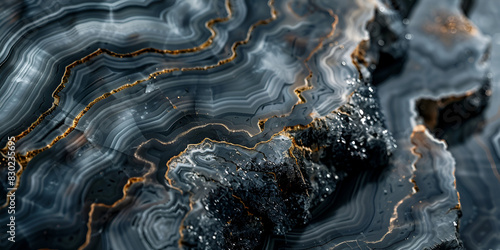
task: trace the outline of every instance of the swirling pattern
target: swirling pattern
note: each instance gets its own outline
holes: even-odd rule
[[[167,178],[170,184],[178,187],[181,194],[189,194],[189,200],[194,209],[186,216],[186,237],[182,244],[199,248],[222,248],[229,245],[233,248],[261,247],[264,233],[271,232],[276,235],[282,235],[296,226],[306,224],[311,218],[311,211],[333,193],[338,182],[346,176],[372,169],[388,165],[390,156],[395,146],[390,134],[383,127],[383,121],[378,114],[378,106],[373,96],[373,87],[361,86],[356,90],[348,104],[340,108],[338,112],[313,121],[307,128],[291,128],[252,148],[246,148],[225,142],[205,141],[196,145],[191,145],[180,155],[167,163],[169,170]],[[200,228],[195,225],[205,225]]]
[[[11,206],[15,203],[15,236],[2,234],[1,249],[166,249],[345,248],[374,249],[494,248],[499,246],[497,202],[499,154],[496,75],[488,72],[495,68],[497,47],[486,34],[496,35],[492,16],[498,4],[455,0],[433,1],[226,0],[222,1],[195,0],[73,1],[3,0],[0,13],[0,112],[1,175],[17,174],[14,183],[2,177],[0,225],[11,223]],[[457,119],[447,119],[448,108]],[[15,159],[14,171],[7,166]]]
[[[496,95],[499,82],[494,78],[496,49],[490,39],[482,31],[492,34],[493,30],[491,26],[476,27],[478,16],[482,16],[498,8],[480,1],[475,2],[472,9],[466,2],[452,1],[442,1],[438,3],[430,1],[419,1],[412,12],[406,30],[397,30],[393,32],[400,35],[400,41],[406,38],[409,49],[405,54],[400,57],[404,63],[396,76],[380,82],[379,90],[382,107],[389,122],[387,124],[400,146],[409,145],[408,136],[413,132],[409,129],[423,123],[437,138],[446,139],[451,155],[455,160],[456,187],[460,194],[460,208],[463,216],[460,222],[460,237],[467,249],[497,249],[500,243],[497,236],[499,229],[496,225],[498,214],[494,208],[498,200],[494,193],[498,188],[499,182],[497,166],[498,158],[495,154],[494,143],[489,143],[495,136],[494,128],[496,123],[498,107]],[[387,74],[382,67],[380,75]],[[471,21],[463,13],[469,13]],[[488,20],[493,20],[493,15]]]

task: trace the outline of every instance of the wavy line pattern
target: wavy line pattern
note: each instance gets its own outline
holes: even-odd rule
[[[494,100],[499,88],[489,70],[495,68],[497,47],[485,33],[495,36],[494,27],[479,16],[497,7],[472,9],[466,17],[458,0],[431,1],[251,0],[190,0],[22,1],[4,0],[0,9],[0,175],[8,176],[8,137],[15,136],[16,182],[14,186],[1,177],[0,225],[10,222],[10,205],[15,203],[16,238],[14,243],[3,233],[0,249],[272,249],[346,249],[374,249],[495,248],[499,243],[495,193],[499,168],[498,117]],[[481,91],[479,119],[465,121],[474,133],[454,144],[444,142],[424,120],[432,109],[416,109],[421,100],[440,103],[461,95],[471,101]],[[477,185],[485,180],[493,184]]]

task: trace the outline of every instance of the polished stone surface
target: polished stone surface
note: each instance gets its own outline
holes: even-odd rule
[[[7,231],[11,217],[9,204],[15,203],[15,242],[9,241],[9,233],[1,233],[0,249],[310,249],[497,249],[500,245],[500,200],[496,194],[500,187],[499,81],[498,74],[500,29],[496,26],[500,4],[494,1],[424,0],[325,0],[309,1],[287,0],[231,0],[221,1],[191,0],[77,1],[1,0],[0,11],[0,143],[3,147],[0,169],[1,232]],[[15,137],[16,183],[8,183],[8,137]],[[10,194],[15,187],[15,201]]]

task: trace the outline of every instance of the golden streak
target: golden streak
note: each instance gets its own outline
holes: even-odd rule
[[[224,124],[220,123],[209,123],[193,127],[177,135],[173,140],[166,142],[161,141],[155,138],[149,140],[141,144],[138,148],[135,154],[138,155],[137,151],[144,146],[154,140],[164,146],[173,144],[188,134],[195,130],[204,128],[210,126],[222,126],[228,131],[235,133],[239,132],[246,133],[250,137],[252,136],[248,131],[244,130],[232,130]],[[170,164],[172,160],[178,157],[184,153],[187,149],[187,148],[177,155],[173,157],[168,161],[166,165],[167,167],[167,171],[165,175],[166,180],[169,184],[169,187],[179,191],[182,195],[183,191],[173,185],[173,181],[167,175],[170,170]],[[149,164],[155,164],[146,160],[141,157],[136,157],[139,159]],[[198,144],[189,144],[188,146],[198,145],[210,139],[206,138]],[[243,146],[237,145],[243,147]]]
[[[338,16],[334,14],[332,10],[328,10],[329,14],[335,19],[331,25],[331,29],[329,33],[324,37],[321,37],[317,46],[315,47],[304,61],[304,64],[309,73],[309,75],[304,79],[305,85],[296,89],[294,91],[297,96],[299,100],[292,108],[292,110],[298,105],[306,102],[306,99],[300,94],[303,92],[308,90],[313,89],[313,87],[310,82],[311,79],[313,75],[313,73],[308,64],[308,63],[313,56],[314,55],[320,50],[324,47],[324,40],[329,38],[333,36],[336,30],[336,27],[338,23]]]
[[[253,147],[246,147],[242,145],[234,144],[229,142],[223,141],[218,141],[207,138],[204,139],[200,142],[195,144],[189,144],[182,152],[175,156],[169,159],[166,165],[167,166],[167,170],[165,174],[165,177],[169,183],[170,187],[182,193],[184,192],[178,188],[173,186],[172,181],[168,176],[171,168],[170,166],[173,160],[177,159],[182,155],[186,153],[187,151],[193,147],[201,145],[204,143],[209,142],[229,145],[242,148],[248,150],[255,150],[258,145],[266,143],[270,141],[276,136],[280,135],[282,133],[279,133],[272,136],[269,140],[256,143]],[[183,247],[182,246],[182,242],[184,235],[182,232],[184,226],[183,225],[184,220],[186,219],[193,206],[193,202],[191,199],[192,196],[190,194],[190,209],[183,219],[180,226],[179,231],[181,236],[179,240],[179,248]],[[253,214],[247,211],[249,216]],[[276,179],[275,173],[269,173],[274,175]],[[238,196],[234,198],[239,198]],[[245,208],[247,208],[244,203]]]
[[[271,0],[267,3],[271,10],[271,18],[259,21],[252,25],[247,32],[246,40],[235,42],[231,48],[232,54],[229,58],[220,61],[215,65],[200,67],[182,69],[183,71],[194,70],[205,70],[219,66],[230,62],[235,59],[237,54],[236,49],[238,46],[243,45],[249,42],[252,33],[254,29],[258,26],[267,24],[277,19],[277,12],[274,7],[274,0]],[[173,186],[173,181],[167,176],[170,171],[170,165],[173,160],[179,157],[187,151],[190,147],[194,146],[199,145],[207,141],[210,141],[216,143],[223,143],[240,147],[247,149],[255,149],[256,146],[263,142],[258,143],[252,148],[245,147],[241,145],[238,145],[227,142],[219,142],[206,138],[197,144],[191,144],[187,146],[184,150],[177,155],[171,158],[166,164],[167,168],[165,175],[165,177],[171,187],[181,192],[181,190]],[[181,135],[185,135],[193,130],[211,125],[212,124],[206,124],[208,125],[203,125],[192,128],[178,136],[172,141],[165,143],[163,143],[164,145],[173,143],[181,137]],[[216,124],[221,125],[227,128],[224,124]],[[270,141],[274,136],[267,140]]]
[[[240,148],[251,151],[251,150],[255,150],[258,145],[267,143],[274,139],[274,137],[284,134],[281,131],[280,133],[274,134],[270,139],[256,143],[253,147],[248,147],[241,145],[232,143],[225,141],[219,141],[208,138],[204,138],[201,142],[193,144],[189,144],[184,150],[177,155],[170,158],[168,162],[166,163],[167,169],[166,174],[165,172],[165,177],[173,189],[174,187],[172,184],[173,181],[168,177],[168,175],[171,169],[171,165],[174,160],[178,158],[184,154],[189,150],[194,147],[201,145],[207,142],[210,142],[216,144],[223,144],[232,146]],[[183,192],[179,190],[181,193]],[[174,188],[177,189],[179,188]]]
[[[92,228],[92,218],[96,207],[101,207],[110,208],[114,207],[125,200],[127,196],[128,191],[133,184],[138,182],[142,182],[144,179],[144,177],[133,177],[128,179],[127,183],[124,185],[123,190],[123,197],[116,201],[111,205],[109,205],[102,203],[92,203],[90,207],[89,215],[89,219],[87,223],[87,226],[88,230],[86,236],[86,240],[83,245],[82,245],[77,249],[81,250],[86,248],[90,242],[92,235],[91,236]]]
[[[354,50],[352,54],[351,55],[351,60],[358,72],[360,80],[364,79],[361,69],[361,65],[360,64],[364,65],[365,67],[368,66],[368,61],[367,63],[365,59],[366,53],[367,48],[368,50],[368,40],[362,40]]]
[[[205,23],[206,28],[211,32],[211,36],[206,41],[200,45],[195,47],[177,50],[163,50],[152,48],[145,48],[132,52],[123,54],[114,52],[107,49],[100,48],[88,55],[66,66],[65,71],[60,83],[52,94],[54,100],[51,107],[39,116],[36,121],[31,124],[31,126],[19,134],[15,136],[16,141],[17,141],[24,137],[32,131],[44,120],[46,116],[50,115],[60,103],[60,98],[59,93],[65,88],[71,74],[71,70],[77,66],[85,63],[98,56],[98,55],[105,54],[119,58],[128,58],[137,56],[148,53],[169,54],[174,55],[197,52],[209,47],[213,42],[216,36],[216,32],[213,26],[217,23],[227,22],[232,17],[232,13],[230,1],[226,0],[225,5],[228,16],[223,18],[217,18],[210,20]],[[138,83],[151,79],[149,76],[147,79],[138,81]],[[7,146],[1,150],[6,151]]]
[[[415,178],[416,164],[418,160],[422,158],[422,155],[416,151],[417,147],[415,144],[411,149],[412,154],[418,157],[412,164],[412,176],[409,181],[414,185],[412,188],[412,193],[407,195],[396,204],[393,210],[393,213],[389,221],[389,225],[388,230],[382,237],[382,238],[376,241],[370,241],[365,243],[371,243],[373,244],[382,242],[388,234],[389,235],[396,227],[396,223],[398,219],[399,215],[398,210],[399,206],[403,204],[403,202],[412,197],[416,193],[417,193],[419,189],[416,183]],[[418,125],[414,127],[414,128],[410,137],[412,139],[418,134],[425,133],[426,129],[424,125]]]
[[[179,228],[179,233],[180,237],[178,241],[178,245],[179,249],[182,249],[182,242],[184,238],[184,233],[182,231],[184,228],[184,222],[188,215],[193,209],[193,205],[194,203],[191,199],[192,196],[190,194],[189,200],[189,204],[190,210],[186,212],[186,213],[181,221]]]
[[[175,187],[172,180],[168,177],[169,171],[170,173],[172,161],[178,158],[184,154],[190,149],[197,146],[201,145],[207,142],[211,142],[215,144],[224,144],[233,146],[241,148],[248,150],[255,150],[258,145],[267,143],[271,141],[276,136],[281,135],[281,133],[277,133],[268,140],[256,143],[253,147],[248,147],[224,141],[219,141],[213,140],[209,138],[204,138],[201,142],[194,144],[190,144],[181,152],[177,155],[169,159],[169,160],[166,164],[167,170],[164,176],[168,182],[170,187],[178,191],[183,195],[183,191],[179,188]],[[183,225],[184,220],[186,219],[189,213],[193,208],[193,203],[194,203],[191,199],[192,195],[190,193],[190,210],[186,214],[182,220],[181,225],[179,228],[179,232],[181,236],[178,242],[180,248],[182,248],[182,242],[184,235],[182,232],[184,226]],[[247,211],[249,216],[254,215]],[[240,200],[247,209],[245,204]],[[276,178],[275,174],[273,173],[275,177]]]
[[[250,212],[250,208],[247,206],[246,205],[243,200],[239,197],[233,194],[232,193],[232,197],[238,200],[243,206],[247,212],[248,216],[253,216],[254,214]]]
[[[226,0],[225,5],[228,15],[227,17],[213,19],[206,22],[205,25],[211,32],[211,36],[202,44],[196,47],[178,50],[160,50],[152,48],[145,48],[134,52],[122,54],[117,53],[101,48],[88,55],[81,59],[74,62],[66,67],[65,72],[60,83],[52,95],[54,100],[51,107],[39,116],[36,121],[31,124],[31,126],[16,136],[14,140],[18,141],[27,135],[37,127],[44,120],[46,116],[50,115],[60,103],[60,98],[59,93],[64,89],[73,68],[90,60],[101,54],[107,54],[114,57],[124,58],[136,56],[147,53],[173,54],[173,55],[200,51],[210,46],[213,42],[217,32],[213,29],[214,24],[224,22],[228,20],[232,17],[232,13],[230,1]],[[139,80],[131,84],[127,84],[102,95],[86,106],[75,118],[71,127],[68,128],[63,134],[58,136],[48,145],[43,148],[30,151],[23,155],[16,154],[16,159],[20,166],[20,168],[16,174],[17,177],[15,187],[17,189],[20,183],[20,179],[23,172],[29,161],[38,154],[53,146],[56,143],[70,134],[76,127],[82,116],[94,105],[98,102],[122,90],[136,85],[140,83],[154,78],[157,74],[153,73],[147,79]],[[6,203],[0,207],[0,209],[6,207],[11,198],[7,198]],[[5,154],[8,150],[7,144],[1,151]],[[172,104],[175,110],[175,105]]]
[[[140,83],[151,79],[159,75],[169,73],[175,71],[184,71],[205,70],[217,67],[232,61],[236,58],[236,50],[238,46],[243,45],[249,42],[252,32],[257,26],[267,24],[277,18],[277,12],[273,5],[274,1],[270,0],[268,4],[271,10],[271,18],[259,21],[251,26],[249,29],[245,40],[234,43],[231,48],[232,54],[229,58],[220,61],[214,65],[200,67],[167,69],[150,74],[148,78],[137,81],[131,84],[126,84],[120,87],[102,95],[85,107],[73,121],[73,126],[67,129],[64,134],[59,136],[47,146],[41,149],[28,152],[27,155],[33,157],[37,154],[49,148],[61,139],[67,136],[77,125],[82,116],[95,104],[101,100],[106,98],[120,91],[134,86]],[[79,249],[84,249],[90,243],[92,218],[96,206],[105,207],[113,207],[125,200],[128,191],[131,185],[136,182],[143,181],[145,177],[134,177],[129,179],[123,190],[123,197],[110,206],[105,204],[100,203],[98,204],[94,203],[91,205],[91,209],[89,213],[89,220],[87,224],[88,229],[86,237],[86,241]],[[181,230],[183,223],[189,212],[188,211],[181,223],[180,233],[181,237],[179,240],[179,247],[181,247],[181,241],[183,238],[183,234]],[[231,13],[230,9],[229,0],[226,3],[226,8],[228,8],[228,12]],[[169,164],[167,162],[167,172],[164,176],[169,180],[167,176],[169,168]],[[190,212],[192,209],[192,203],[190,200]],[[213,39],[209,39],[211,44],[212,40]],[[173,159],[172,157],[169,162]],[[141,144],[142,146],[146,144]]]
[[[144,146],[147,142],[141,144],[135,152],[134,157],[146,163],[150,166],[149,170],[141,177],[133,177],[129,178],[127,182],[123,188],[123,197],[116,201],[111,205],[100,203],[92,203],[91,208],[89,212],[89,219],[87,225],[88,230],[86,236],[86,240],[83,245],[79,247],[79,250],[84,249],[90,242],[91,236],[91,232],[92,228],[91,227],[93,214],[96,206],[110,208],[114,207],[124,201],[128,193],[128,191],[134,183],[143,182],[154,172],[156,171],[156,166],[154,163],[143,158],[138,154],[138,150]]]
[[[259,119],[258,125],[261,132],[264,130],[265,124],[270,118],[278,118],[278,117],[282,118],[290,115],[293,111],[297,105],[306,103],[308,101],[302,95],[303,92],[310,90],[314,88],[310,82],[313,75],[313,73],[308,64],[309,60],[321,49],[324,47],[324,40],[329,38],[333,36],[336,30],[336,27],[338,23],[338,16],[334,14],[332,10],[329,10],[328,13],[334,18],[334,22],[331,25],[331,30],[325,37],[321,37],[318,44],[311,52],[308,56],[303,62],[305,66],[309,73],[308,75],[304,80],[305,85],[295,88],[294,92],[298,99],[298,101],[294,104],[289,112],[280,116],[275,115],[269,118]]]
[[[244,45],[248,43],[250,39],[251,35],[253,31],[257,26],[267,24],[272,21],[276,19],[276,10],[272,7],[272,3],[270,3],[272,17],[268,19],[259,21],[250,27],[247,33],[246,39],[241,41],[236,42],[231,46],[232,55],[228,58],[221,60],[216,64],[212,65],[202,66],[183,68],[174,68],[166,69],[152,73],[148,77],[144,79],[138,80],[133,83],[126,84],[109,92],[105,93],[99,97],[95,99],[84,108],[75,118],[72,123],[73,123],[63,134],[58,136],[50,143],[46,146],[42,148],[30,151],[26,155],[27,159],[31,159],[38,154],[52,147],[56,143],[67,136],[75,129],[78,124],[80,119],[97,103],[102,100],[106,99],[108,97],[121,91],[137,85],[142,82],[150,80],[158,76],[176,71],[191,71],[206,70],[218,67],[234,60],[237,55],[236,50],[240,45]]]

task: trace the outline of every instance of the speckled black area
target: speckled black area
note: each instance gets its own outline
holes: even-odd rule
[[[500,245],[499,201],[496,190],[500,190],[499,95],[500,3],[487,0],[320,0],[308,1],[286,0],[137,0],[78,1],[74,0],[28,1],[0,0],[0,187],[0,233],[0,249],[418,249],[494,249]],[[7,193],[15,191],[15,240],[5,233],[12,214]],[[16,169],[7,172],[8,151],[15,153]],[[15,150],[5,147],[10,136],[16,137]],[[5,177],[16,172],[17,183],[11,185]]]
[[[394,140],[384,126],[383,118],[376,100],[374,88],[367,84],[362,84],[352,95],[348,103],[335,112],[315,121],[304,128],[292,128],[283,136],[279,136],[259,145],[254,149],[242,149],[238,146],[210,142],[191,148],[180,157],[179,163],[174,163],[176,168],[184,162],[196,162],[196,166],[188,176],[184,175],[184,180],[190,180],[190,186],[206,187],[203,191],[197,188],[203,195],[195,195],[206,211],[188,215],[186,222],[186,234],[183,243],[194,248],[220,249],[227,245],[236,248],[252,249],[262,245],[266,234],[282,235],[293,228],[305,225],[311,218],[311,211],[336,190],[337,183],[350,174],[357,174],[370,169],[381,169],[388,165],[390,156],[395,147]],[[205,164],[209,167],[222,174],[215,177],[204,169]],[[203,157],[190,153],[207,150]],[[205,163],[201,159],[210,159],[210,163]]]
[[[312,148],[314,152],[311,157],[319,159],[322,163],[335,169],[341,172],[349,173],[353,172],[358,173],[371,168],[381,168],[387,165],[392,151],[395,146],[394,141],[384,125],[384,120],[379,108],[374,87],[368,84],[364,84],[352,94],[348,103],[322,119],[315,120],[310,127],[292,133],[298,145]]]

